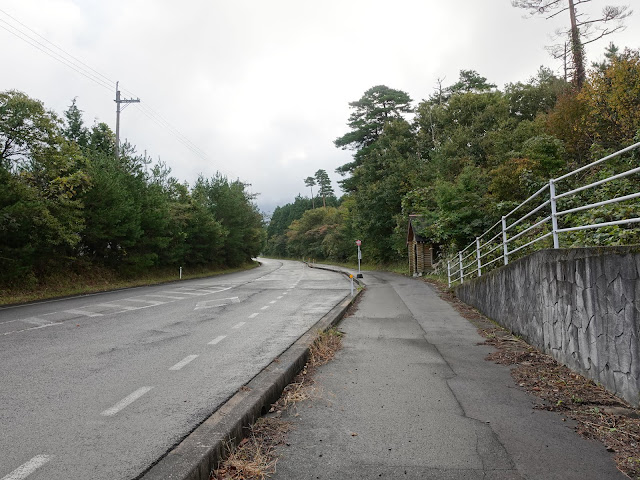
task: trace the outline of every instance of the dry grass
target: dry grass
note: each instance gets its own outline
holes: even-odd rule
[[[477,326],[480,334],[487,339],[482,343],[496,347],[496,351],[487,356],[487,360],[501,364],[515,366],[511,371],[512,376],[519,386],[542,399],[543,403],[534,408],[555,411],[576,421],[576,432],[588,438],[599,440],[609,451],[613,452],[618,469],[631,478],[640,480],[640,410],[632,408],[625,402],[592,381],[574,372],[507,331],[455,297],[445,283],[427,279],[432,284],[436,286],[441,297],[458,310],[460,314]]]
[[[285,443],[286,435],[291,428],[291,424],[278,418],[260,418],[255,424],[250,427],[248,436],[241,441],[232,451],[228,458],[212,473],[211,480],[236,480],[263,479],[276,472],[277,457],[274,452],[276,447]]]
[[[334,357],[336,352],[342,347],[342,333],[334,327],[324,332],[318,332],[310,348],[309,359],[303,368],[294,379],[283,391],[279,399],[271,406],[268,417],[260,418],[249,430],[248,436],[240,442],[237,447],[228,449],[232,452],[227,458],[212,474],[211,480],[262,480],[275,472],[278,458],[275,451],[275,447],[286,443],[286,435],[292,425],[280,418],[282,413],[295,408],[300,402],[311,398],[313,389],[313,375],[318,367],[327,363]]]

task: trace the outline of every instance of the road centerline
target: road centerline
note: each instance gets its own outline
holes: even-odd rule
[[[132,393],[126,397],[109,409],[105,410],[100,414],[103,416],[112,416],[116,414],[123,409],[141,397],[152,389],[153,387],[146,386],[140,388]]]
[[[188,364],[194,360],[199,356],[197,355],[189,355],[182,360],[176,364],[169,368],[169,370],[176,371],[181,369]]]
[[[207,344],[212,345],[213,345],[217,344],[223,340],[223,339],[227,337],[227,335],[222,335],[217,337]]]
[[[247,318],[252,319],[258,316],[260,314],[258,313],[253,313]]]
[[[231,328],[236,329],[237,329],[243,326],[247,322],[240,322],[238,323]]]
[[[34,472],[52,459],[52,455],[37,455],[7,475],[3,477],[0,480],[21,480],[25,479]]]

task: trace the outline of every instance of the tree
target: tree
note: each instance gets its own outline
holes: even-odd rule
[[[382,133],[386,124],[392,121],[402,119],[404,115],[412,112],[411,99],[407,93],[381,85],[370,88],[358,101],[348,103],[353,110],[349,118],[348,125],[352,130],[333,142],[339,148],[356,150],[354,161],[337,168],[336,171],[342,175],[351,174],[363,162],[369,148],[379,137]],[[340,182],[346,192],[354,191],[355,186],[348,178]]]
[[[82,110],[79,109],[76,104],[76,98],[74,98],[71,105],[69,107],[64,113],[66,124],[62,131],[65,137],[68,141],[76,143],[79,147],[83,149],[87,147],[89,142],[89,133],[83,123],[82,114]]]
[[[570,47],[573,67],[573,81],[577,88],[581,89],[586,77],[586,72],[584,54],[584,46],[606,36],[625,28],[622,21],[632,13],[627,6],[604,6],[600,18],[594,19],[579,13],[576,7],[581,4],[586,4],[593,0],[512,0],[512,6],[529,10],[530,15],[545,15],[547,20],[565,12],[569,12],[570,24],[569,28],[557,32],[557,36],[568,38]],[[551,47],[552,54],[556,58],[561,58],[564,45]]]
[[[321,195],[323,200],[323,207],[326,208],[326,197],[330,196],[334,196],[334,192],[331,183],[331,181],[326,171],[320,168],[315,174],[315,178],[319,187],[319,195]]]
[[[314,177],[310,176],[304,180],[306,186],[311,188],[311,192],[312,208],[315,208],[315,205],[313,193],[313,188],[316,184],[316,180]]]

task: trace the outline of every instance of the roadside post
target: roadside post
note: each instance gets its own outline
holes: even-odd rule
[[[362,255],[360,247],[362,242],[360,241],[362,240],[356,240],[357,249],[358,265],[358,273],[356,278],[363,278],[363,276],[361,273],[361,263]]]
[[[349,275],[351,286],[351,295],[353,298],[354,294],[354,285],[353,274],[351,274]]]
[[[179,278],[181,281],[182,277],[182,267],[180,267],[179,270]]]

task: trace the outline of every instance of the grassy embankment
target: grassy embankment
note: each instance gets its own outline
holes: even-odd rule
[[[75,295],[86,294],[133,287],[160,284],[179,280],[179,269],[169,269],[151,270],[135,276],[128,276],[124,277],[112,270],[101,268],[92,268],[92,269],[79,272],[70,271],[49,276],[35,283],[26,285],[0,286],[0,305],[6,305]],[[251,269],[258,266],[258,262],[251,262],[240,267],[234,268],[205,268],[183,269],[182,280],[207,277]]]

